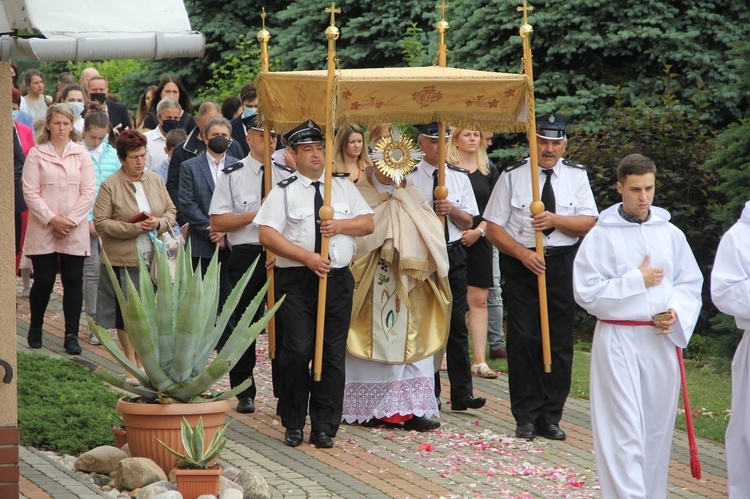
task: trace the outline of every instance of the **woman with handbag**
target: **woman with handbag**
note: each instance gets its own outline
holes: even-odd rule
[[[126,272],[137,287],[139,280],[139,259],[150,262],[154,254],[153,238],[171,228],[175,222],[176,210],[159,175],[145,170],[147,140],[143,134],[135,130],[122,131],[116,141],[117,154],[122,167],[102,183],[94,207],[94,222],[96,230],[102,241],[102,251],[110,261],[121,287],[125,293]],[[129,360],[140,368],[140,364],[126,330],[111,280],[107,276],[106,268],[102,268],[98,289],[99,293],[96,312],[97,322],[105,328],[116,328],[123,351]],[[135,378],[126,377],[126,383],[137,384]]]

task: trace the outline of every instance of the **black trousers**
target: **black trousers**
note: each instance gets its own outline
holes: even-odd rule
[[[258,257],[258,262],[252,275],[240,298],[238,305],[235,309],[233,316],[235,325],[239,322],[247,307],[264,285],[266,281],[266,272],[265,267],[266,253],[262,246],[236,245],[232,247],[228,263],[228,273],[230,281],[233,287],[238,283]],[[229,373],[230,385],[234,388],[249,378],[253,379],[253,372],[256,365],[256,344],[254,340]],[[252,386],[237,395],[238,398],[255,398],[257,389],[254,382]],[[265,299],[260,305],[252,321],[257,321],[263,316]],[[220,348],[229,337],[226,337],[219,344]]]
[[[452,402],[464,400],[473,394],[473,385],[471,375],[471,364],[468,349],[468,329],[466,323],[466,316],[468,309],[466,296],[467,290],[467,254],[463,246],[459,244],[448,250],[449,268],[448,278],[452,294],[451,315],[450,328],[446,347],[447,367],[447,372],[450,382],[450,398]],[[439,373],[435,373],[435,395],[439,398],[441,389]]]
[[[552,373],[544,373],[541,340],[538,289],[538,278],[518,260],[503,254],[501,269],[505,280],[506,306],[508,313],[506,348],[508,355],[509,383],[512,413],[517,424],[532,423],[539,425],[558,424],[570,390],[573,355],[573,324],[575,309],[573,290],[573,264],[575,252],[563,255],[546,257],[546,276],[552,361]]]
[[[66,335],[72,334],[77,335],[79,331],[79,324],[83,303],[83,267],[85,257],[60,253],[52,253],[41,255],[30,255],[34,272],[34,280],[29,294],[30,316],[30,329],[43,330],[44,316],[54,286],[59,263],[60,274],[63,287],[63,309]]]
[[[352,306],[354,280],[348,268],[333,269],[327,279],[327,293],[321,381],[313,381],[310,362],[313,358],[315,342],[319,278],[307,267],[279,268],[276,274],[276,284],[279,296],[287,295],[279,311],[284,328],[282,349],[278,352],[280,369],[284,372],[281,378],[281,395],[278,406],[278,412],[281,417],[283,426],[288,429],[303,429],[309,401],[309,409],[312,431],[325,431],[332,436],[336,435],[342,418],[345,377],[345,353]]]

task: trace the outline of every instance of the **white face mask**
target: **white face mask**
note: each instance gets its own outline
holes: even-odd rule
[[[243,112],[243,117],[249,117],[253,116],[257,114],[257,107],[244,107]]]
[[[73,112],[74,116],[77,117],[81,115],[84,109],[84,104],[80,102],[69,102],[68,104]]]

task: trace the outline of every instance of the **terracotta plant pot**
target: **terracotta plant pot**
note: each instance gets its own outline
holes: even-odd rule
[[[115,439],[115,447],[122,449],[123,446],[127,444],[127,439],[126,430],[121,428],[113,427],[112,429]]]
[[[173,473],[175,477],[178,491],[183,497],[183,499],[196,499],[202,495],[209,495],[218,496],[219,484],[223,469],[218,466],[212,469],[189,470],[179,469],[174,469]]]
[[[126,398],[120,398],[115,409],[123,415],[123,423],[127,430],[127,439],[131,455],[135,457],[145,457],[154,461],[168,474],[173,468],[175,456],[157,442],[157,438],[173,449],[181,453],[185,452],[181,437],[181,423],[184,416],[193,428],[201,417],[204,422],[205,441],[209,442],[225,422],[226,411],[231,407],[229,401],[194,403],[182,403],[164,404],[131,402]]]

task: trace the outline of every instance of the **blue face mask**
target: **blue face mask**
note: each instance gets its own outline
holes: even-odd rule
[[[12,110],[12,120],[15,121],[18,119],[19,113],[21,111],[17,110]]]
[[[257,107],[244,107],[243,110],[243,117],[249,117],[253,116],[257,114]]]
[[[74,116],[77,117],[81,115],[84,110],[84,104],[81,102],[67,102],[70,107],[72,111]]]

